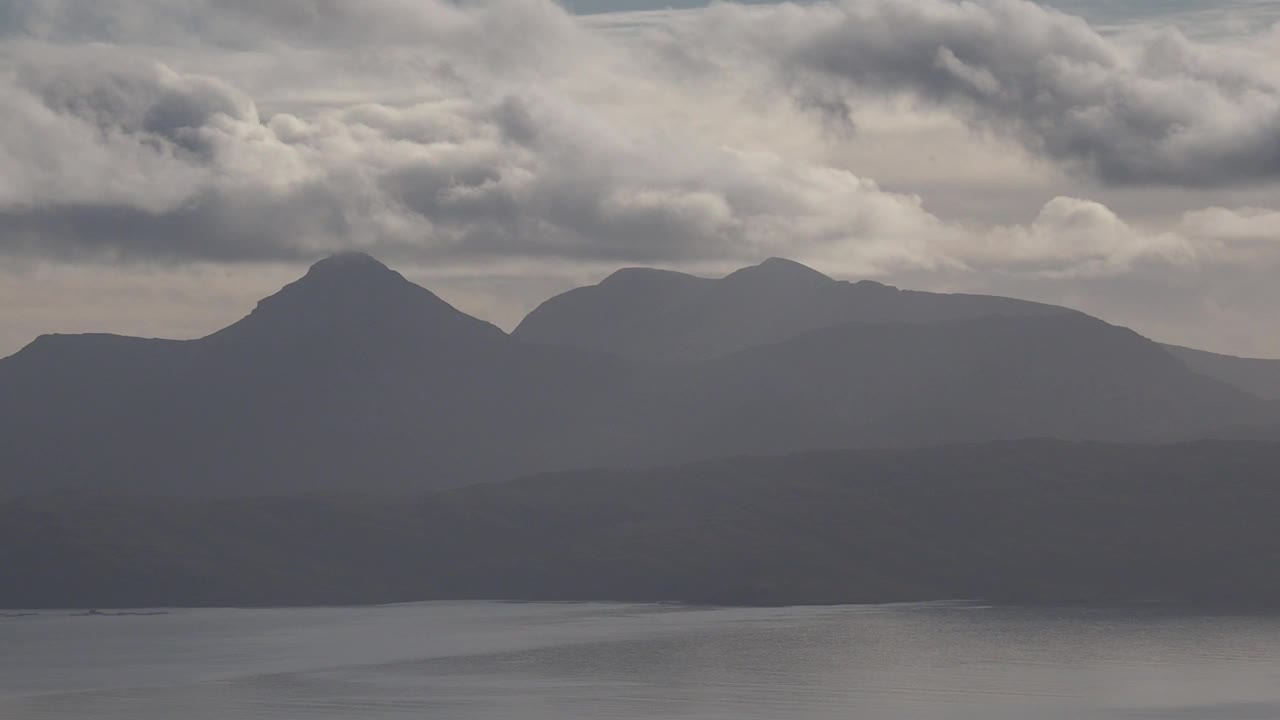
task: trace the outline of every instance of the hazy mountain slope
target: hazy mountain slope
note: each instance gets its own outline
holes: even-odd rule
[[[774,258],[715,281],[667,271],[630,269],[617,272],[595,286],[579,288],[549,300],[529,314],[513,333],[516,338],[612,353],[644,361],[681,362],[709,358],[761,344],[775,343],[811,330],[853,322],[893,323],[904,322],[931,322],[989,316],[1047,316],[1076,313],[1063,308],[1000,297],[939,294],[901,290],[874,282],[842,283],[795,262]]]
[[[1171,345],[1164,345],[1165,349],[1188,365],[1192,370],[1235,386],[1259,397],[1280,400],[1280,360],[1241,358]]]
[[[565,600],[678,600],[723,603],[832,603],[969,599],[1019,603],[1156,602],[1278,606],[1280,600],[1280,538],[1273,521],[1280,508],[1280,445],[1217,443],[1135,447],[1026,441],[910,451],[847,452],[736,460],[638,471],[582,471],[454,490],[413,499],[299,498],[221,500],[53,497],[0,501],[0,562],[8,580],[0,585],[0,607],[299,604],[474,598]]]
[[[607,429],[607,420],[576,420],[617,379],[618,362],[580,352],[518,343],[491,325],[465,315],[366,256],[343,256],[319,262],[305,277],[265,300],[245,319],[204,339],[185,342],[152,341],[104,336],[46,336],[0,364],[0,391],[8,401],[0,413],[0,427],[11,441],[0,454],[7,488],[88,487],[206,493],[282,491],[292,489],[417,489],[512,477],[533,468],[560,467],[561,443],[591,443],[593,428]]]
[[[842,325],[670,371],[667,381],[649,389],[640,404],[665,405],[651,416],[662,422],[640,434],[646,444],[633,448],[636,462],[659,449],[669,459],[700,459],[746,452],[785,452],[800,449],[909,445],[1039,437],[1121,441],[1177,440],[1211,435],[1226,427],[1264,424],[1276,416],[1274,407],[1236,389],[1194,373],[1155,344],[1133,332],[1077,313],[1045,317],[995,317],[930,324]]]

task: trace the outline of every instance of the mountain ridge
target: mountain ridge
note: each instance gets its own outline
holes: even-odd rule
[[[1053,435],[1074,439],[1168,441],[1213,436],[1223,427],[1244,428],[1241,436],[1271,437],[1280,414],[1260,400],[1192,371],[1148,339],[1077,312],[1013,301],[920,294],[880,286],[842,283],[787,261],[768,262],[726,284],[665,272],[622,272],[610,281],[642,299],[671,286],[670,309],[656,312],[652,303],[631,303],[633,322],[613,325],[622,340],[649,332],[706,358],[672,363],[511,334],[471,317],[368,256],[351,255],[322,261],[303,277],[265,299],[246,317],[200,340],[173,341],[104,335],[46,336],[0,362],[0,437],[0,495],[64,488],[218,496],[309,491],[412,492],[501,480],[538,471],[659,464],[759,451],[923,445]],[[849,291],[890,298],[887,322],[877,322],[876,305],[862,304],[863,320],[845,321]],[[707,353],[700,327],[715,341],[761,339],[722,354]],[[815,300],[832,312],[792,326],[786,320]],[[589,324],[609,319],[611,308],[572,300]],[[1023,314],[981,313],[1011,303]],[[724,325],[703,325],[722,312]]]
[[[1272,359],[1239,357],[1179,346],[1164,344],[1164,348],[1197,372],[1219,379],[1260,397],[1280,401],[1280,360]]]
[[[992,315],[1044,315],[1077,313],[1065,308],[1009,298],[903,290],[873,281],[848,282],[836,280],[794,261],[772,258],[757,265],[743,268],[717,280],[666,271],[660,276],[644,276],[630,269],[616,272],[594,286],[578,288],[552,298],[533,310],[512,332],[513,337],[604,352],[647,362],[680,363],[701,360],[762,344],[783,340],[804,332],[850,321],[929,322]],[[645,277],[651,282],[620,282],[620,276],[627,279]]]

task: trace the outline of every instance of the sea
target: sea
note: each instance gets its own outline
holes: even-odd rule
[[[1280,716],[1280,615],[1193,612],[1164,608],[1009,608],[960,603],[820,608],[719,608],[676,605],[464,602],[305,609],[180,609],[133,614],[86,614],[82,611],[5,612],[0,619],[0,719],[180,720],[426,718],[483,720],[751,720],[1090,720],[1277,720]]]

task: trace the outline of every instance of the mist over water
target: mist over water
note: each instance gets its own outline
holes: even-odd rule
[[[1264,720],[1280,717],[1280,618],[1151,611],[1007,609],[938,605],[850,608],[714,609],[653,605],[448,603],[364,608],[264,610],[189,610],[151,617],[71,617],[62,612],[0,621],[0,715],[8,720],[70,718],[153,720],[176,718],[609,718],[627,719],[834,718],[989,720],[1128,718]]]

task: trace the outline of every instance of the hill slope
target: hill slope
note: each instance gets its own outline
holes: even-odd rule
[[[1126,442],[1187,439],[1212,434],[1225,426],[1262,424],[1275,415],[1272,407],[1231,387],[1194,374],[1152,342],[1136,334],[1081,314],[1041,317],[992,317],[932,324],[844,325],[818,330],[781,343],[753,348],[695,365],[667,384],[670,407],[662,414],[665,424],[653,432],[664,433],[682,448],[676,458],[707,458],[738,453],[882,445],[901,446],[1037,437]]]
[[[481,598],[560,600],[675,600],[738,604],[878,602],[969,599],[1016,603],[1147,602],[1280,606],[1280,538],[1273,521],[1280,508],[1280,444],[1204,443],[1159,447],[1026,441],[910,451],[843,452],[725,461],[651,470],[572,472],[448,491],[414,499],[296,498],[219,500],[54,496],[0,502],[0,561],[8,581],[0,584],[0,607],[306,604]]]
[[[1280,360],[1245,358],[1236,357],[1176,346],[1164,345],[1165,349],[1195,371],[1230,384],[1245,391],[1260,397],[1280,401]]]

